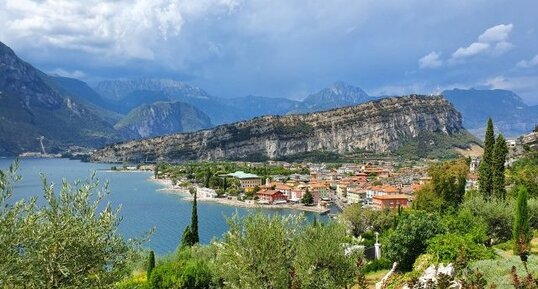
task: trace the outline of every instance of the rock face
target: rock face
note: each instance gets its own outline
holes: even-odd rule
[[[402,97],[388,98],[359,105],[326,111],[301,115],[275,116],[266,116],[192,133],[184,133],[116,144],[104,148],[93,154],[92,159],[96,161],[152,161],[163,160],[173,162],[179,162],[189,160],[214,160],[247,158],[253,155],[260,155],[273,159],[300,153],[315,151],[328,151],[343,154],[359,149],[378,152],[386,152],[396,149],[407,140],[417,136],[421,132],[433,132],[451,135],[463,131],[461,115],[450,103],[441,97],[435,97],[411,95]]]
[[[107,143],[119,141],[121,138],[117,136],[113,128],[113,123],[106,121],[114,117],[104,118],[104,113],[93,107],[88,105],[73,94],[57,88],[57,84],[54,80],[21,59],[8,47],[0,42],[0,155],[15,155],[27,151],[41,151],[39,139],[44,138],[44,145],[48,152],[58,152],[70,146],[101,146]]]
[[[153,104],[141,106],[131,111],[128,115],[115,125],[115,128],[121,131],[126,130],[130,133],[134,133],[138,138],[141,137],[143,138],[181,132],[190,132],[212,127],[209,117],[193,106],[182,102],[157,102]]]

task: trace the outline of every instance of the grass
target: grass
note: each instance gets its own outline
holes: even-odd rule
[[[380,271],[371,272],[367,274],[366,275],[366,279],[368,287],[369,288],[375,288],[375,284],[381,280],[387,273],[390,270],[378,270]],[[351,289],[358,289],[358,285],[354,285],[356,286],[351,287]]]

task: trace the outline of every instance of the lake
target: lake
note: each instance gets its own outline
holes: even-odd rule
[[[87,180],[94,171],[100,181],[109,181],[109,187],[111,194],[106,198],[114,207],[121,206],[121,215],[123,219],[120,225],[120,232],[125,237],[139,237],[152,228],[156,229],[150,240],[146,245],[160,255],[173,252],[178,245],[184,228],[190,223],[192,202],[183,200],[179,195],[161,190],[163,188],[160,184],[150,181],[152,173],[146,172],[111,172],[109,164],[86,163],[74,160],[62,159],[21,159],[19,173],[24,178],[14,186],[14,200],[36,196],[42,196],[40,174],[46,176],[49,182],[53,182],[59,187],[64,178],[70,182],[77,180]],[[227,229],[226,218],[230,217],[237,212],[241,216],[254,211],[254,209],[238,208],[210,202],[198,202],[199,228],[200,239],[202,243],[208,243],[214,238],[220,238]],[[299,211],[287,209],[263,210],[268,213],[289,214],[301,214]],[[6,158],[0,158],[0,169],[7,169],[14,159]],[[316,213],[304,212],[305,218],[312,219],[316,217],[325,220],[327,216],[320,216]]]

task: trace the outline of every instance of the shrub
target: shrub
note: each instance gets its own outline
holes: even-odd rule
[[[469,197],[462,205],[462,208],[470,211],[473,216],[481,218],[486,222],[488,228],[487,233],[488,238],[492,244],[496,244],[504,242],[512,238],[513,207],[513,201],[509,200],[504,201],[502,200],[494,199],[487,201],[479,196]]]
[[[389,230],[384,238],[383,244],[385,244],[385,255],[388,260],[398,262],[400,270],[411,270],[416,258],[426,250],[428,240],[438,234],[443,232],[437,215],[428,213],[421,211],[414,211],[406,213],[401,216],[397,225],[394,229]]]
[[[487,248],[482,244],[477,244],[472,235],[463,235],[452,233],[447,233],[436,236],[430,240],[428,242],[427,252],[436,258],[437,262],[454,262],[458,257],[462,257],[469,261],[488,259],[491,259],[495,257],[495,253],[491,249]]]

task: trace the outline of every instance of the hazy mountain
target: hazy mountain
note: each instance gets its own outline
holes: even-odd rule
[[[509,137],[517,136],[531,131],[538,122],[538,106],[527,106],[518,95],[511,91],[497,89],[493,90],[461,89],[454,89],[452,90],[443,91],[443,96],[449,100],[463,115],[463,126],[476,135],[483,136],[488,116],[493,119],[497,132],[501,132]]]
[[[40,71],[18,58],[10,48],[0,42],[0,155],[11,155],[26,151],[40,151],[38,137],[44,136],[46,148],[53,151],[65,148],[71,145],[100,146],[110,142],[119,140],[111,124],[100,116],[96,108],[87,106],[75,96],[55,87],[56,82]]]
[[[213,124],[221,124],[235,121],[240,119],[240,113],[237,112],[234,107],[227,105],[225,101],[221,101],[217,98],[210,95],[200,88],[186,84],[182,82],[168,79],[139,79],[137,80],[119,80],[105,81],[101,82],[95,87],[96,91],[112,104],[109,108],[117,112],[125,114],[137,107],[141,105],[154,103],[158,101],[179,101],[193,105],[209,116]]]
[[[208,116],[193,106],[182,102],[157,102],[152,104],[139,106],[133,110],[125,117],[116,124],[115,128],[122,131],[127,131],[137,137],[143,138],[181,132],[190,132],[212,127],[212,125]]]

